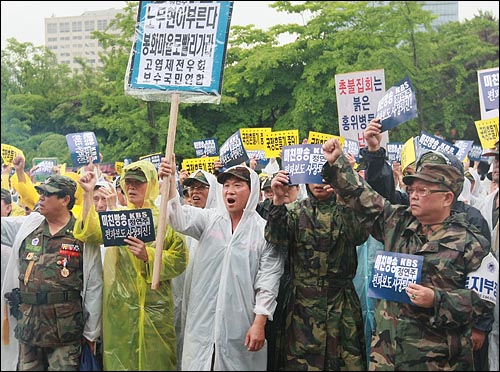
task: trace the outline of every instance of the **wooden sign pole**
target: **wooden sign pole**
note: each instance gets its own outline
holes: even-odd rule
[[[155,290],[159,289],[161,269],[162,265],[162,254],[165,236],[166,226],[167,205],[170,185],[170,177],[175,177],[173,174],[166,177],[163,177],[160,189],[161,199],[157,232],[155,252],[152,281],[151,289]],[[180,98],[178,93],[173,93],[171,99],[171,103],[169,123],[165,155],[168,160],[171,161],[174,148],[179,102]]]

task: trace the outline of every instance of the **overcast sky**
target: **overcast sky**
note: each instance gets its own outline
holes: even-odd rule
[[[44,45],[44,19],[53,16],[60,17],[81,15],[84,11],[103,10],[113,8],[121,8],[125,6],[125,1],[1,1],[1,49],[5,47],[7,38],[14,38],[20,42],[30,42],[37,46]],[[231,25],[241,25],[254,24],[257,28],[266,29],[275,24],[294,22],[295,23],[302,23],[300,16],[277,12],[268,6],[273,1],[234,1]],[[497,1],[459,1],[459,20],[470,19],[480,10],[491,11],[498,19],[499,13]]]

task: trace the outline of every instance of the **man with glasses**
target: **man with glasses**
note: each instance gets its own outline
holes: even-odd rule
[[[409,303],[377,298],[375,316],[375,327],[372,338],[369,370],[474,370],[472,331],[475,319],[494,310],[493,296],[486,298],[485,293],[471,289],[473,278],[483,279],[481,270],[486,267],[498,277],[498,262],[489,252],[489,243],[478,231],[468,223],[463,213],[451,213],[451,209],[463,186],[463,174],[450,164],[417,163],[415,174],[403,177],[403,181],[409,188],[410,206],[392,205],[354,172],[344,155],[338,139],[330,139],[322,146],[326,161],[322,171],[323,177],[338,193],[350,209],[354,210],[360,223],[378,240],[382,242],[386,251],[423,257],[421,280],[419,284],[411,283],[406,287]]]
[[[2,319],[7,320],[2,323],[2,331],[10,335],[2,343],[2,370],[15,370],[17,365],[17,370],[58,370],[77,371],[79,368],[82,338],[85,334],[85,322],[84,307],[89,304],[82,304],[81,293],[84,287],[84,266],[91,264],[83,259],[83,242],[75,238],[73,234],[75,219],[71,211],[75,202],[76,183],[69,177],[54,175],[36,187],[39,197],[39,209],[28,216],[20,217],[2,217],[1,234],[2,243],[12,246],[12,255],[9,261],[2,290]],[[4,313],[6,307],[4,294],[9,300],[10,310],[8,315]],[[85,308],[91,314],[100,312],[100,308]]]

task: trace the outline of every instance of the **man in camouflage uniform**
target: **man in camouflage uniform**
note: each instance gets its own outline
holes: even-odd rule
[[[69,177],[54,175],[36,188],[39,194],[39,213],[33,213],[26,217],[20,217],[16,219],[2,218],[2,243],[10,244],[13,248],[2,290],[3,294],[10,299],[10,320],[17,318],[15,326],[15,336],[19,343],[18,370],[52,370],[77,371],[79,367],[82,337],[85,323],[80,292],[83,286],[82,242],[73,236],[75,218],[71,212],[75,201],[76,183]],[[9,347],[16,344],[13,339],[4,338],[2,348],[2,370],[13,368],[4,361],[4,357],[13,357],[15,351],[11,349],[5,355],[3,346]],[[5,321],[2,325],[4,334],[7,332]],[[4,310],[4,296],[2,296],[2,313]],[[1,318],[6,319],[4,313]]]
[[[498,276],[498,263],[489,252],[489,242],[465,221],[464,214],[451,214],[451,206],[462,189],[463,175],[453,166],[445,164],[424,164],[417,168],[415,174],[403,178],[404,183],[409,186],[410,207],[392,205],[368,186],[352,169],[343,155],[338,139],[330,139],[322,146],[327,161],[322,172],[323,177],[356,213],[359,220],[376,239],[383,242],[386,251],[423,256],[421,284],[408,284],[406,291],[412,304],[378,299],[375,314],[375,326],[372,339],[369,370],[473,370],[472,325],[481,314],[492,311],[494,304],[481,299],[480,295],[467,287],[468,276],[478,270],[486,260]]]
[[[272,186],[274,193],[273,203],[270,207],[265,233],[266,240],[277,247],[288,247],[288,256],[292,281],[289,298],[288,309],[286,320],[286,342],[284,359],[277,368],[284,370],[366,370],[366,349],[361,305],[352,281],[357,271],[357,253],[356,246],[364,242],[369,235],[355,221],[353,213],[339,202],[333,193],[325,191],[323,184],[307,184],[308,196],[288,209],[284,205],[285,188],[289,183],[287,172],[278,172],[272,180]],[[282,356],[277,354],[278,364]]]

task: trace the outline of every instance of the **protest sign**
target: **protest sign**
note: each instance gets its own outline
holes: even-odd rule
[[[153,154],[142,156],[138,159],[148,161],[152,163],[153,163],[157,171],[159,170],[159,167],[161,163],[162,155],[161,153],[155,153]]]
[[[499,119],[498,117],[491,119],[476,121],[475,120],[475,124],[480,141],[483,149],[487,149],[495,147],[495,143],[499,140]]]
[[[380,124],[382,125],[381,132],[389,130],[418,116],[415,91],[414,90],[409,77],[406,77],[394,86],[389,89],[378,103],[376,117],[380,118]]]
[[[498,120],[499,114],[499,66],[494,68],[486,69],[477,71],[480,108],[481,120],[496,118]],[[498,122],[497,120],[497,128],[498,126]]]
[[[219,103],[222,89],[224,65],[233,4],[233,1],[205,1],[183,2],[159,1],[140,1],[138,12],[138,23],[127,69],[125,93],[148,101],[169,101],[173,92],[179,95],[179,102],[203,103]]]
[[[473,144],[473,140],[456,140],[454,144],[454,146],[458,148],[459,149],[456,155],[456,156],[460,161],[464,161],[465,159],[468,155]]]
[[[325,143],[328,139],[333,138],[337,138],[339,141],[341,146],[343,147],[344,145],[345,138],[339,136],[312,131],[309,131],[309,135],[308,137],[307,144],[321,144]]]
[[[50,175],[54,174],[53,170],[54,166],[58,165],[58,159],[52,157],[50,158],[33,158],[33,167],[35,168],[32,172],[35,182],[44,182]]]
[[[273,158],[280,157],[281,149],[285,146],[295,145],[299,143],[299,135],[298,130],[284,130],[282,131],[278,131],[265,133],[265,149],[267,158]]]
[[[244,146],[246,150],[264,150],[266,147],[265,143],[266,133],[271,133],[273,129],[269,128],[239,128],[240,134]]]
[[[219,156],[215,157],[208,157],[196,158],[184,159],[181,164],[181,168],[186,170],[190,174],[196,170],[201,169],[206,171],[212,174],[214,173],[214,165],[215,161],[219,160]]]
[[[401,153],[401,168],[404,172],[405,168],[416,161],[415,141],[416,142],[414,137],[412,137],[406,141],[402,148]]]
[[[234,133],[221,145],[220,150],[219,158],[224,167],[228,168],[232,166],[240,164],[247,161],[249,158],[243,145],[240,132],[238,131]]]
[[[366,146],[363,133],[370,121],[376,117],[377,107],[377,103],[383,97],[385,89],[385,84],[384,69],[379,70],[361,71],[335,75],[336,92],[339,128],[339,133],[343,138],[358,141],[361,149]],[[384,148],[388,140],[388,132],[384,132],[382,136],[381,144]]]
[[[321,144],[299,144],[301,145],[285,146],[282,149],[282,169],[288,172],[291,185],[292,184],[321,184],[322,182],[321,170],[326,161],[325,157],[324,157]]]
[[[448,142],[439,137],[430,134],[423,131],[421,131],[418,142],[419,146],[422,151],[418,152],[418,157],[426,150],[430,150],[437,151],[443,153],[448,153],[456,156],[458,154],[459,148]]]
[[[119,246],[128,245],[123,241],[129,236],[133,236],[144,242],[150,242],[155,240],[154,222],[151,209],[138,209],[132,210],[125,209],[101,212],[98,212],[102,234],[104,246]]]
[[[198,140],[193,141],[193,145],[195,150],[195,153],[196,157],[209,156],[218,156],[218,151],[217,139],[215,138],[208,138],[204,139]]]
[[[391,164],[395,162],[397,162],[401,164],[401,155],[404,144],[405,143],[399,142],[389,142],[387,145],[387,156],[388,160]]]
[[[377,251],[371,276],[368,289],[368,296],[374,298],[379,298],[397,302],[412,303],[405,290],[410,283],[416,283],[420,285],[423,261],[423,256],[384,251]]]
[[[82,132],[80,133],[71,133],[66,135],[66,139],[69,149],[73,168],[74,167],[78,167],[89,164],[89,159],[91,158],[93,163],[100,163],[99,149],[96,137],[94,132]]]
[[[1,154],[3,162],[8,165],[11,165],[13,160],[16,156],[21,155],[24,159],[24,155],[23,152],[19,149],[11,145],[1,143]]]
[[[343,147],[343,151],[344,155],[350,154],[354,156],[357,162],[361,161],[360,160],[359,155],[360,152],[359,143],[360,142],[349,139],[345,139]]]

